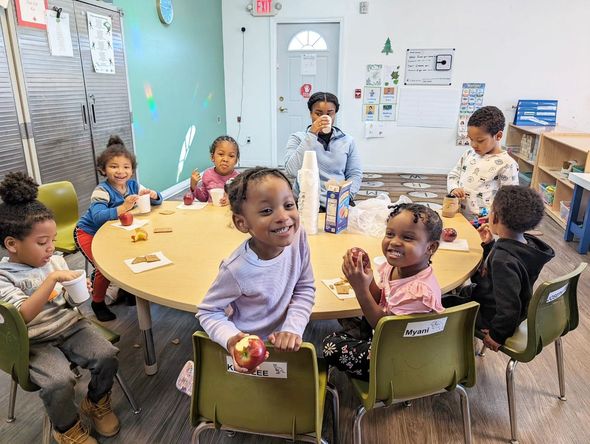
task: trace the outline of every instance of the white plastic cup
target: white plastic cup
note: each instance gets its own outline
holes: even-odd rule
[[[304,156],[302,165],[301,169],[304,170],[311,170],[318,171],[318,168],[316,152],[312,150],[309,150],[304,152]]]
[[[221,206],[221,200],[223,197],[225,192],[223,188],[214,188],[208,191],[211,197],[212,202],[214,206]]]
[[[86,272],[83,270],[74,270],[81,273],[78,277],[72,280],[63,282],[61,283],[66,291],[65,298],[70,304],[75,306],[80,304],[89,299],[90,296],[88,291],[86,279]]]
[[[328,115],[324,115],[326,116],[322,116],[321,118],[328,121],[329,125],[329,126],[322,128],[322,132],[325,134],[329,134],[331,132],[332,128],[332,120],[330,116]]]
[[[149,213],[151,210],[150,196],[147,192],[146,194],[140,195],[138,200],[137,201],[137,206],[139,213],[143,214],[144,213]]]

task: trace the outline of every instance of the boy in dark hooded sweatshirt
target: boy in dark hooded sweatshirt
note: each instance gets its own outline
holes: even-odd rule
[[[533,285],[544,265],[554,257],[554,252],[551,247],[536,237],[524,232],[536,227],[543,217],[544,208],[541,196],[531,188],[519,186],[504,186],[499,189],[494,199],[489,217],[489,223],[481,226],[479,230],[483,248],[483,262],[479,269],[471,279],[473,283],[470,299],[480,303],[476,326],[485,333],[484,344],[495,352],[515,332],[519,325],[527,316],[528,307],[533,291]],[[464,298],[451,297],[442,299],[445,307],[467,302]],[[499,239],[494,241],[494,235]]]

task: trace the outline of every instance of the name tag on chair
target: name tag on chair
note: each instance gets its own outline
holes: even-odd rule
[[[430,321],[413,322],[409,322],[406,327],[404,333],[403,337],[416,337],[421,336],[430,335],[444,331],[445,326],[448,318],[444,317]]]
[[[546,303],[549,303],[561,297],[567,290],[569,283],[567,283],[567,284],[560,288],[549,293],[548,297],[547,295]]]
[[[268,378],[287,379],[287,362],[272,362],[266,361],[259,365],[258,370],[253,373],[245,373],[237,372],[234,368],[233,364],[233,360],[230,356],[226,356],[226,369],[228,372],[235,373],[246,376],[252,376],[257,377]]]

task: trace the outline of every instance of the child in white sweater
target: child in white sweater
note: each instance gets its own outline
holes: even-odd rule
[[[505,119],[502,113],[496,106],[485,106],[473,113],[468,122],[468,134],[472,146],[463,154],[454,168],[449,172],[447,180],[448,193],[461,199],[461,210],[464,215],[469,216],[478,215],[481,209],[485,208],[489,211],[494,197],[499,188],[504,185],[518,185],[518,165],[507,152],[502,150],[500,144],[505,124]]]

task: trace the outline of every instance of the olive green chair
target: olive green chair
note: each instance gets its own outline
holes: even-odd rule
[[[479,303],[471,302],[448,309],[439,314],[430,314],[391,316],[383,317],[377,324],[372,342],[369,382],[350,377],[353,386],[362,403],[356,410],[353,431],[355,444],[361,444],[361,422],[367,411],[397,403],[405,402],[447,391],[457,389],[461,398],[461,407],[463,418],[464,438],[466,443],[471,443],[471,427],[469,401],[465,387],[472,387],[476,380],[475,357],[472,339]]]
[[[507,365],[506,372],[506,380],[512,443],[518,443],[517,432],[517,423],[515,397],[514,374],[517,363],[521,362],[526,363],[531,361],[547,346],[554,342],[555,346],[560,394],[559,399],[565,401],[565,386],[563,352],[561,337],[578,327],[579,319],[577,300],[577,287],[580,274],[587,268],[587,263],[582,263],[573,271],[554,280],[543,282],[535,291],[528,306],[527,319],[522,322],[512,337],[508,338],[499,350],[511,358]],[[476,331],[476,337],[483,339],[484,335],[481,331]],[[485,356],[485,345],[478,355]]]
[[[204,332],[198,331],[193,334],[194,362],[194,376],[190,416],[192,425],[196,427],[193,434],[193,443],[198,443],[200,433],[207,429],[225,430],[320,443],[326,442],[321,435],[326,391],[331,392],[333,405],[333,442],[338,442],[338,420],[339,412],[337,391],[328,386],[327,368],[323,361],[317,359],[313,344],[303,342],[299,351],[290,353],[277,351],[271,345],[266,344],[270,355],[268,362],[286,363],[286,378],[260,377],[235,373],[228,370],[231,359],[224,348],[213,342]],[[275,367],[277,374],[281,372]]]
[[[62,181],[39,185],[38,200],[47,207],[52,210],[57,227],[57,235],[55,245],[56,250],[68,254],[76,253],[77,249],[74,239],[73,233],[79,218],[78,207],[78,200],[76,192],[72,183],[67,181]]]
[[[29,341],[27,327],[22,317],[14,305],[9,303],[0,301],[0,369],[9,374],[12,379],[7,422],[12,422],[16,419],[14,414],[16,401],[17,386],[28,392],[36,391],[40,388],[29,379]],[[121,376],[117,373],[116,378],[132,408],[134,413],[138,414],[141,410],[137,405]],[[112,345],[119,341],[120,335],[94,322],[95,326]],[[43,431],[43,442],[49,442],[50,426],[47,415],[45,415]],[[74,373],[79,377],[78,367],[72,366]]]
[[[72,254],[77,252],[78,250],[74,240],[74,231],[79,218],[77,194],[72,183],[68,181],[59,181],[40,185],[38,191],[38,200],[51,210],[52,210],[57,227],[57,233],[55,245],[56,250],[65,254]],[[85,269],[88,276],[89,273],[89,261],[85,257]]]

